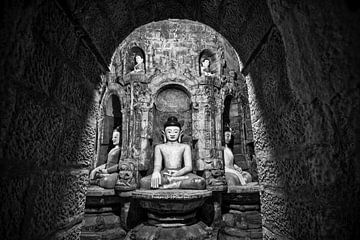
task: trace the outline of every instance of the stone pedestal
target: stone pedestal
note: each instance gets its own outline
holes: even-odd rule
[[[147,211],[147,222],[141,224],[128,233],[126,239],[208,239],[211,233],[210,229],[202,222],[197,219],[197,209],[202,206],[207,198],[211,196],[213,192],[206,190],[138,190],[132,193],[132,197],[138,200],[140,205]]]
[[[120,212],[121,210],[121,201],[120,197],[116,195],[113,189],[105,189],[98,186],[89,186],[87,191],[86,198],[84,222],[81,233],[81,239],[85,240],[106,239],[124,239],[126,232],[121,226]]]
[[[259,197],[260,188],[259,184],[255,182],[242,186],[228,186],[228,193],[224,195],[223,204],[224,212],[222,216],[223,220],[222,228],[219,232],[219,239],[239,240],[244,239],[255,240],[259,240],[263,238],[262,231],[262,227],[260,207],[260,195]]]

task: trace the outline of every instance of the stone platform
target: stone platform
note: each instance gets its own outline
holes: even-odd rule
[[[120,197],[116,195],[114,189],[105,189],[101,187],[92,185],[88,187],[86,197],[84,223],[82,230],[80,239],[84,240],[107,239],[122,239],[126,236],[126,232],[121,226],[121,222],[120,213],[121,201]]]
[[[163,227],[175,227],[189,225],[196,223],[196,210],[203,205],[206,199],[212,195],[212,192],[207,190],[176,190],[138,190],[132,193],[132,197],[139,200],[140,206],[147,210],[148,224]]]
[[[229,186],[227,194],[224,194],[223,199],[223,208],[222,221],[223,219],[222,227],[218,235],[218,239],[231,240],[240,240],[244,239],[255,240],[260,240],[263,238],[262,231],[262,224],[260,208],[260,196],[261,186],[256,182],[252,182],[242,186]]]
[[[212,192],[207,190],[137,190],[132,193],[132,197],[138,200],[141,206],[146,209],[148,221],[139,225],[128,233],[126,239],[193,239],[207,239],[211,232],[205,224],[197,219],[197,211],[204,203],[206,199],[212,196]]]
[[[173,228],[167,228],[155,227],[151,225],[141,224],[136,227],[129,232],[124,240],[154,240],[152,239],[161,240],[203,240],[211,240],[212,228],[207,226],[203,222],[199,222],[189,226],[184,226]]]

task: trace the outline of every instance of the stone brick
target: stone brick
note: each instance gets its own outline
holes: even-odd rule
[[[235,226],[235,216],[234,218],[233,214],[228,213],[226,214],[225,214],[222,216],[223,220],[226,225],[226,226],[233,227]]]

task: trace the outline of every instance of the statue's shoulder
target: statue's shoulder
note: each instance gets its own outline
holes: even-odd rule
[[[190,148],[190,146],[189,145],[184,143],[180,143],[180,146],[184,148]]]
[[[115,147],[111,149],[108,154],[111,155],[116,155],[120,153],[121,148],[118,147],[118,148]]]
[[[166,145],[164,143],[160,143],[162,144],[158,144],[154,147],[157,148],[161,149]]]

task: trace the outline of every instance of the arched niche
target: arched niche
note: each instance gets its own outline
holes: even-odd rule
[[[138,46],[133,46],[127,51],[126,55],[125,66],[126,74],[132,72],[134,69],[135,64],[136,66],[136,56],[141,56],[143,59],[144,65],[144,69],[146,73],[146,64],[145,53],[142,48],[141,48]]]
[[[209,68],[211,74],[217,74],[218,72],[218,61],[216,55],[216,53],[209,49],[205,49],[200,52],[198,61],[199,69],[199,75],[202,76],[203,74],[201,69],[203,61],[207,59],[210,63]]]
[[[226,97],[224,101],[224,109],[222,118],[223,120],[223,129],[225,129],[225,127],[230,127],[230,109],[231,101],[233,97],[230,95],[226,96]]]
[[[232,142],[233,153],[235,158],[236,164],[240,166],[245,169],[249,168],[245,156],[245,150],[246,130],[243,128],[245,127],[243,119],[242,108],[241,104],[236,98],[231,95],[227,95],[224,101],[223,122],[223,129],[226,127],[230,127],[232,130],[233,139]]]
[[[182,125],[182,129],[184,130],[183,142],[191,142],[191,129],[192,124],[191,107],[191,98],[189,93],[183,86],[175,84],[171,84],[163,87],[157,92],[154,107],[154,137],[155,135],[154,142],[155,144],[162,143],[163,139],[162,139],[160,130],[163,130],[163,125],[167,120],[168,117],[173,116],[177,117],[179,121]]]
[[[122,128],[122,119],[121,106],[119,98],[116,94],[112,93],[107,96],[104,102],[102,108],[102,113],[100,125],[100,135],[99,142],[98,157],[96,165],[98,166],[104,163],[106,163],[107,159],[107,154],[114,146],[112,142],[112,133],[115,128],[118,127]]]

